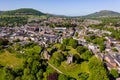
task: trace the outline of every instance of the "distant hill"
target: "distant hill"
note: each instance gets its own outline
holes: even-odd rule
[[[0,11],[0,14],[4,13],[2,12],[4,11]]]
[[[0,12],[2,16],[3,15],[45,15],[45,14],[37,10],[29,8],[23,8],[19,9],[7,11],[1,12],[3,11]]]
[[[101,10],[103,11],[93,13],[85,16],[83,17],[107,17],[120,16],[120,13],[112,11],[106,10]]]

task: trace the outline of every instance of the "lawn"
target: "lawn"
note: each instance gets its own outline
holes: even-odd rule
[[[18,58],[17,59],[15,54],[12,54],[7,51],[6,51],[0,55],[0,64],[2,64],[4,66],[8,66],[15,67],[20,65],[21,64],[22,64],[23,59]]]
[[[62,44],[58,44],[58,43],[53,46],[57,47],[59,50],[61,45]]]
[[[70,64],[66,64],[66,61],[62,62],[62,63],[60,67],[57,68],[65,74],[69,76],[73,77],[77,79],[79,79],[78,74],[81,72],[85,72],[89,73],[87,62],[84,62],[80,64],[76,64],[74,63]]]
[[[80,54],[76,51],[77,50],[71,47],[72,46],[67,46],[66,49],[70,50],[68,52],[72,54]]]
[[[4,80],[3,77],[4,77],[4,73],[3,69],[0,69],[0,80]]]

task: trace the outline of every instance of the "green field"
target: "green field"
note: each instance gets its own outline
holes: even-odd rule
[[[68,52],[68,53],[72,54],[75,55],[73,54],[78,54],[79,56],[79,53],[75,50],[77,49],[75,49],[70,46],[66,46],[66,49],[70,50]]]
[[[4,73],[3,69],[0,69],[0,80],[5,80],[3,79]]]
[[[87,62],[84,62],[80,64],[76,64],[74,63],[70,64],[66,64],[66,61],[62,62],[62,63],[60,67],[58,67],[59,70],[63,72],[63,74],[73,77],[77,79],[79,79],[78,74],[82,72],[86,72],[89,73]]]
[[[15,54],[12,54],[7,51],[6,51],[0,55],[0,64],[4,66],[9,66],[14,67],[18,66],[22,64],[23,59],[18,58],[17,59]]]

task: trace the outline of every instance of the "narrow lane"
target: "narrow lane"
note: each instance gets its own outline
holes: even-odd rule
[[[61,73],[63,73],[51,64],[48,62],[47,62],[49,66],[50,66],[58,72]]]

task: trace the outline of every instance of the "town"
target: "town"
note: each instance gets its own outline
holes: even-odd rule
[[[91,25],[98,25],[102,23],[103,22],[99,20],[89,19],[84,19],[78,18],[68,19],[69,23],[71,27],[60,25],[61,24],[66,21],[67,21],[67,18],[53,17],[51,17],[47,19],[42,19],[39,23],[39,19],[35,18],[36,19],[30,18],[28,23],[19,27],[18,26],[14,27],[0,27],[0,37],[1,41],[3,39],[8,40],[8,42],[14,45],[14,44],[18,44],[22,46],[23,46],[32,42],[35,43],[44,48],[44,50],[42,54],[42,57],[48,61],[47,63],[55,70],[59,73],[64,73],[58,69],[57,68],[57,67],[52,64],[51,59],[53,55],[54,57],[53,53],[56,48],[58,49],[57,51],[57,52],[61,52],[61,50],[59,50],[59,47],[55,46],[56,45],[65,44],[64,41],[66,39],[72,39],[77,41],[79,43],[76,45],[79,45],[87,48],[90,52],[104,63],[104,67],[109,71],[110,71],[113,69],[117,70],[117,71],[120,75],[120,40],[113,38],[115,37],[109,36],[113,33],[109,30],[105,29],[102,30],[98,28],[91,27]],[[67,62],[68,65],[74,63],[74,53],[70,52],[65,56],[67,56],[65,62]],[[2,46],[5,48],[9,48],[10,46],[9,44]],[[50,45],[53,45],[51,49],[53,50],[53,52],[51,52],[49,51]],[[26,51],[21,51],[18,53],[24,54],[25,52]],[[52,27],[51,25],[52,22]],[[67,43],[69,43],[68,41]],[[117,80],[119,80],[118,78]],[[74,26],[76,27],[73,27]],[[63,51],[64,53],[64,50]]]

